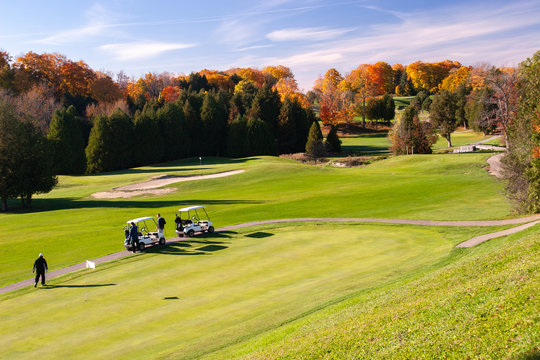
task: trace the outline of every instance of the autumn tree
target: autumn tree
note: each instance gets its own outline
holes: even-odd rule
[[[365,113],[366,111],[366,99],[375,95],[378,91],[376,83],[373,82],[370,76],[369,65],[360,65],[360,66],[347,75],[340,85],[341,90],[342,89],[350,90],[361,102],[361,106],[359,112],[362,116],[362,124],[365,129],[366,119]]]
[[[394,84],[394,73],[392,67],[387,63],[382,61],[372,65],[368,65],[368,70],[369,78],[373,85],[374,89],[373,88],[374,95],[381,95],[386,94],[393,93],[395,88],[393,84]]]
[[[457,128],[458,124],[456,116],[456,100],[452,93],[446,90],[443,90],[434,96],[433,101],[430,107],[430,120],[434,128],[438,131],[440,135],[446,139],[448,143],[448,147],[452,147],[451,138],[451,134]]]
[[[439,86],[440,90],[441,89],[447,90],[451,92],[455,92],[460,85],[467,86],[468,81],[470,73],[471,72],[470,67],[463,66],[458,69],[451,70],[449,75],[445,78]]]
[[[394,125],[388,136],[389,139],[392,144],[391,151],[395,154],[401,155],[406,154],[429,154],[432,152],[431,148],[438,138],[432,132],[430,123],[424,123],[419,120],[417,111],[414,107],[410,106],[403,110]]]
[[[419,61],[409,64],[406,69],[406,73],[411,80],[414,86],[418,90],[425,90],[434,93],[438,91],[439,86],[448,75],[452,69],[456,69],[461,67],[460,63],[455,61],[445,60],[446,61],[435,63],[426,63]]]
[[[507,143],[507,131],[513,117],[517,109],[517,99],[518,95],[517,88],[517,73],[514,68],[502,69],[492,68],[488,73],[485,80],[486,86],[492,90],[489,102],[495,106],[490,107],[494,112],[492,115],[501,127],[503,131],[503,136],[506,143]]]

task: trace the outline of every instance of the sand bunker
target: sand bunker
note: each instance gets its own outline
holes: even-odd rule
[[[188,176],[162,175],[156,176],[151,180],[140,183],[114,188],[113,191],[107,192],[100,192],[92,194],[93,198],[101,199],[128,198],[143,195],[155,195],[160,196],[177,190],[173,188],[156,189],[158,188],[175,183],[187,181],[199,180],[217,178],[229,176],[244,172],[246,170],[234,170],[215,174]]]

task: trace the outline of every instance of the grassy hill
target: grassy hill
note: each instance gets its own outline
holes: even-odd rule
[[[437,269],[374,289],[363,291],[335,305],[306,316],[257,337],[209,355],[208,359],[320,359],[347,359],[352,358],[387,359],[439,358],[460,359],[538,359],[540,355],[539,287],[540,281],[540,226],[538,225],[526,232],[495,240],[468,250],[454,250],[453,256]]]
[[[89,269],[52,280],[49,287],[28,288],[1,295],[0,320],[0,346],[3,356],[10,359],[25,358],[29,353],[41,359],[57,358],[84,359],[91,355],[97,358],[163,358],[186,359],[213,353],[263,334],[272,334],[286,324],[317,316],[320,310],[340,304],[350,304],[359,294],[384,285],[401,282],[447,263],[466,250],[454,250],[454,245],[470,236],[488,230],[475,228],[446,228],[387,225],[364,225],[325,223],[257,227],[159,248],[100,266],[94,271]],[[226,355],[218,353],[214,358],[229,358],[236,350]]]

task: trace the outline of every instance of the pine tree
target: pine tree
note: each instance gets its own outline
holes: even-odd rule
[[[247,153],[245,144],[247,140],[247,119],[243,116],[238,116],[234,121],[230,123],[229,128],[227,140],[227,155],[230,157],[244,157]]]
[[[318,130],[320,130],[317,122],[313,122],[311,126],[307,140],[305,149],[306,155],[314,159],[321,157],[324,153],[324,146],[322,141],[319,137]]]
[[[85,149],[85,140],[81,128],[82,119],[77,114],[77,109],[73,106],[69,106],[69,108],[56,111],[50,123],[48,138],[53,144],[54,148],[55,169],[58,174],[80,174],[84,172],[86,166]]]
[[[164,144],[164,160],[173,160],[189,156],[190,141],[185,128],[185,117],[182,108],[176,103],[169,102],[159,109],[156,114]]]
[[[135,116],[134,121],[134,137],[135,161],[137,165],[155,164],[163,160],[164,150],[163,138],[161,135],[160,129],[156,117],[156,113],[153,106],[149,103],[145,105],[145,106],[142,112],[138,112]]]
[[[203,130],[202,137],[202,144],[204,144],[202,150],[203,154],[213,156],[221,156],[225,154],[227,125],[227,115],[224,104],[220,104],[212,93],[208,92],[205,96],[201,110],[201,121]]]
[[[327,135],[326,144],[326,146],[329,152],[335,153],[339,153],[342,151],[341,146],[341,141],[338,136],[337,133],[337,129],[335,125],[331,125],[330,131]]]
[[[254,118],[250,118],[247,123],[246,151],[246,155],[250,156],[257,155],[275,155],[276,153],[274,138],[271,134],[270,127],[267,123],[259,119]]]

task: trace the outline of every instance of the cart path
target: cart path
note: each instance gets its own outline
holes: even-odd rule
[[[426,220],[394,219],[366,218],[305,218],[268,220],[251,222],[223,227],[215,230],[218,232],[223,232],[253,226],[279,223],[310,222],[355,222],[378,223],[401,224],[427,226],[455,226],[459,227],[476,226],[522,225],[505,230],[474,237],[459,244],[456,247],[466,248],[471,247],[491,239],[512,234],[526,229],[540,223],[540,214],[526,217],[501,220],[473,221],[448,221]],[[72,272],[86,268],[86,262],[84,262],[64,268],[48,272],[46,275],[47,280]],[[96,265],[125,257],[134,254],[130,251],[125,250],[90,260],[96,263]],[[33,285],[35,279],[32,278],[1,287],[0,288],[0,294]],[[179,242],[186,238],[173,237],[167,240],[167,244],[171,244]]]

